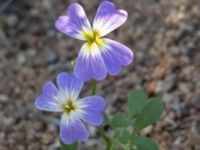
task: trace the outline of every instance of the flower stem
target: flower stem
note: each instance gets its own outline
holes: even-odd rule
[[[96,80],[92,80],[92,95],[95,95],[96,93]]]
[[[110,138],[111,141],[119,146],[124,150],[129,150],[129,148],[128,147],[117,140],[113,138]]]
[[[99,132],[100,134],[103,138],[106,143],[106,150],[111,150],[112,146],[112,143],[114,143],[121,147],[123,150],[128,150],[128,147],[117,140],[113,138],[107,136],[104,131],[103,126],[100,126],[99,128]]]
[[[131,135],[132,140],[133,139],[137,136],[137,133],[134,127],[132,134]]]
[[[60,145],[62,150],[77,150],[78,148],[78,143],[76,143],[69,145],[63,143],[61,139],[60,140]]]
[[[133,142],[137,136],[137,130],[138,129],[134,128],[131,134],[129,139],[129,143],[133,143]]]
[[[104,140],[106,144],[106,149],[104,150],[110,150],[111,148],[112,143],[110,139],[105,133],[103,126],[101,126],[103,125],[99,126],[99,132],[102,137]]]
[[[106,144],[106,150],[110,150],[111,148],[112,143],[110,139],[105,133],[102,124],[100,127],[99,125],[98,131],[101,136],[104,140]],[[96,95],[96,91],[97,87],[96,89],[97,83],[96,85],[96,80],[92,80],[92,95]]]
[[[123,150],[127,150],[127,146],[114,139],[111,138],[106,135],[104,129],[102,125],[100,126],[99,127],[99,132],[102,137],[104,140],[106,144],[106,150],[111,150],[112,146],[112,143],[114,143],[121,147]],[[96,95],[96,87],[97,83],[96,85],[96,80],[92,80],[92,95]]]

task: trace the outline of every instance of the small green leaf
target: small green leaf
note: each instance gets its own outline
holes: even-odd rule
[[[111,123],[110,123],[113,128],[122,127],[126,127],[130,125],[131,123],[131,121],[125,117],[122,113],[118,112],[120,113],[116,113],[113,117]]]
[[[129,140],[130,134],[130,132],[129,132],[125,129],[122,130],[117,132],[116,133],[114,137],[115,138],[119,141],[124,144],[127,144]]]
[[[128,109],[129,115],[130,117],[141,112],[141,110],[147,102],[147,97],[144,91],[142,90],[137,89],[135,90],[134,90],[129,94],[128,99]]]
[[[77,150],[78,146],[78,144],[77,143],[69,145],[64,144],[60,139],[60,141],[61,149],[64,150]]]
[[[153,139],[144,137],[136,137],[134,140],[133,144],[136,146],[136,150],[159,150],[158,146]]]
[[[136,117],[135,125],[134,129],[135,127],[135,131],[136,133],[138,132],[142,129],[146,127],[151,124],[155,123],[160,117],[162,115],[163,109],[163,104],[161,100],[157,98],[156,98],[149,100],[149,101],[143,108],[140,114]]]

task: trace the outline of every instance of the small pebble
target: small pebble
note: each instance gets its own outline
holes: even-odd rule
[[[45,56],[45,60],[47,63],[48,64],[56,64],[54,63],[58,62],[59,59],[58,54],[57,54],[54,52],[48,52]]]
[[[200,109],[200,96],[197,96],[193,101],[194,108],[195,107],[199,109]]]
[[[0,95],[0,102],[7,102],[9,99],[10,98],[6,95]]]

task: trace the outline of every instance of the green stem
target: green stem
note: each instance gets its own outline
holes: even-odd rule
[[[109,137],[106,135],[104,131],[103,126],[99,126],[99,127],[98,131],[104,140],[106,144],[106,150],[110,150],[111,148],[112,143]],[[96,91],[97,87],[96,80],[92,80],[92,95],[96,95]]]
[[[129,148],[125,145],[116,140],[117,139],[110,138],[111,141],[119,146],[124,150],[129,150]]]
[[[130,138],[129,143],[133,143],[133,142],[137,136],[137,128],[134,128],[131,134],[129,140]]]
[[[76,143],[68,145],[64,144],[60,139],[60,145],[62,150],[77,150],[78,148],[78,143]]]
[[[102,137],[104,140],[106,144],[106,150],[111,150],[112,148],[112,143],[114,143],[121,147],[123,150],[129,150],[129,148],[125,145],[113,138],[109,137],[105,134],[105,132],[102,125],[101,127],[100,125],[99,130],[99,132]]]
[[[106,144],[106,150],[111,150],[112,146],[112,142],[120,146],[122,149],[127,150],[127,146],[114,139],[111,138],[106,135],[104,130],[103,127],[104,126],[99,126],[99,132],[102,137],[104,140]],[[96,80],[92,80],[92,95],[96,95],[96,91],[97,87],[96,89],[97,83],[96,85]]]
[[[105,133],[103,127],[104,126],[99,126],[99,132],[102,137],[104,140],[106,144],[106,150],[110,150],[111,148],[112,143],[110,139]]]
[[[96,93],[96,80],[92,80],[92,95],[95,95]]]

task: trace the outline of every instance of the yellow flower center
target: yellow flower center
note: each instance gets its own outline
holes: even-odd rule
[[[66,104],[63,105],[63,109],[65,113],[70,114],[70,113],[75,111],[77,108],[77,107],[74,101],[70,100],[68,100]]]
[[[103,42],[100,36],[100,33],[98,31],[94,30],[95,31],[88,31],[83,33],[84,38],[87,40],[89,46],[90,46],[94,43],[95,43],[99,46],[102,46],[103,44]]]

